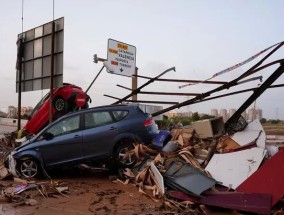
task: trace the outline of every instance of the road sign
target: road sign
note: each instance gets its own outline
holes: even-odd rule
[[[104,63],[108,72],[120,75],[126,76],[130,76],[130,77],[135,73],[136,65],[136,47],[125,43],[123,43],[109,38],[108,43],[107,61]]]
[[[82,93],[78,93],[75,98],[75,102],[78,107],[82,107],[86,104],[87,100],[86,95]]]

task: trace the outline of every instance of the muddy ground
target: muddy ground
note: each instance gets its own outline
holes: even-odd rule
[[[37,200],[38,204],[34,206],[23,205],[17,206],[12,203],[6,203],[6,201],[2,201],[0,205],[0,214],[11,215],[46,215],[55,214],[59,215],[92,214],[153,214],[163,214],[167,212],[162,206],[161,202],[155,202],[151,199],[143,194],[139,193],[138,188],[131,184],[125,185],[121,183],[113,183],[114,175],[109,176],[108,172],[90,173],[83,172],[77,173],[72,176],[70,170],[66,173],[62,172],[58,177],[51,177],[55,181],[67,182],[66,183],[69,187],[69,193],[65,196],[61,195],[57,195],[54,197],[43,198],[39,193],[33,192],[34,197],[33,198]],[[0,182],[3,184],[10,184],[14,182],[11,180],[5,180]]]

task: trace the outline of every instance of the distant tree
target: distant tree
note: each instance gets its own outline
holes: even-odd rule
[[[7,115],[7,114],[1,111],[0,112],[0,117],[6,117]]]
[[[205,119],[209,119],[214,118],[216,117],[206,114],[205,114],[199,118],[202,120]]]
[[[28,114],[24,114],[21,118],[23,119],[27,119],[28,120],[29,119],[29,115]]]
[[[282,122],[278,119],[276,120],[269,120],[268,122],[272,124],[278,124]]]
[[[261,118],[260,120],[261,124],[265,124],[267,121],[267,119],[265,118]]]
[[[190,125],[191,123],[191,119],[188,117],[183,117],[180,122],[184,125],[182,126]]]
[[[194,122],[200,120],[200,116],[199,116],[198,112],[197,112],[193,113],[193,114],[191,118],[192,121]]]

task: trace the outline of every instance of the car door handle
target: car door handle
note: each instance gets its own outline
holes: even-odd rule
[[[75,135],[74,138],[79,138],[81,136],[79,135]]]
[[[109,131],[110,130],[114,130],[118,128],[114,127],[110,127]]]

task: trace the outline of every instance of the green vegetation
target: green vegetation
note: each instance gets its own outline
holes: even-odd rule
[[[163,120],[161,121],[157,121],[158,127],[159,125],[159,129],[168,129],[173,126],[179,124],[177,123],[182,123],[183,126],[185,126],[189,125],[193,122],[200,120],[214,118],[214,116],[211,116],[207,114],[201,116],[197,113],[199,112],[194,112],[196,113],[193,113],[192,117],[185,117],[177,116],[170,118],[166,117],[168,116],[163,116]]]

